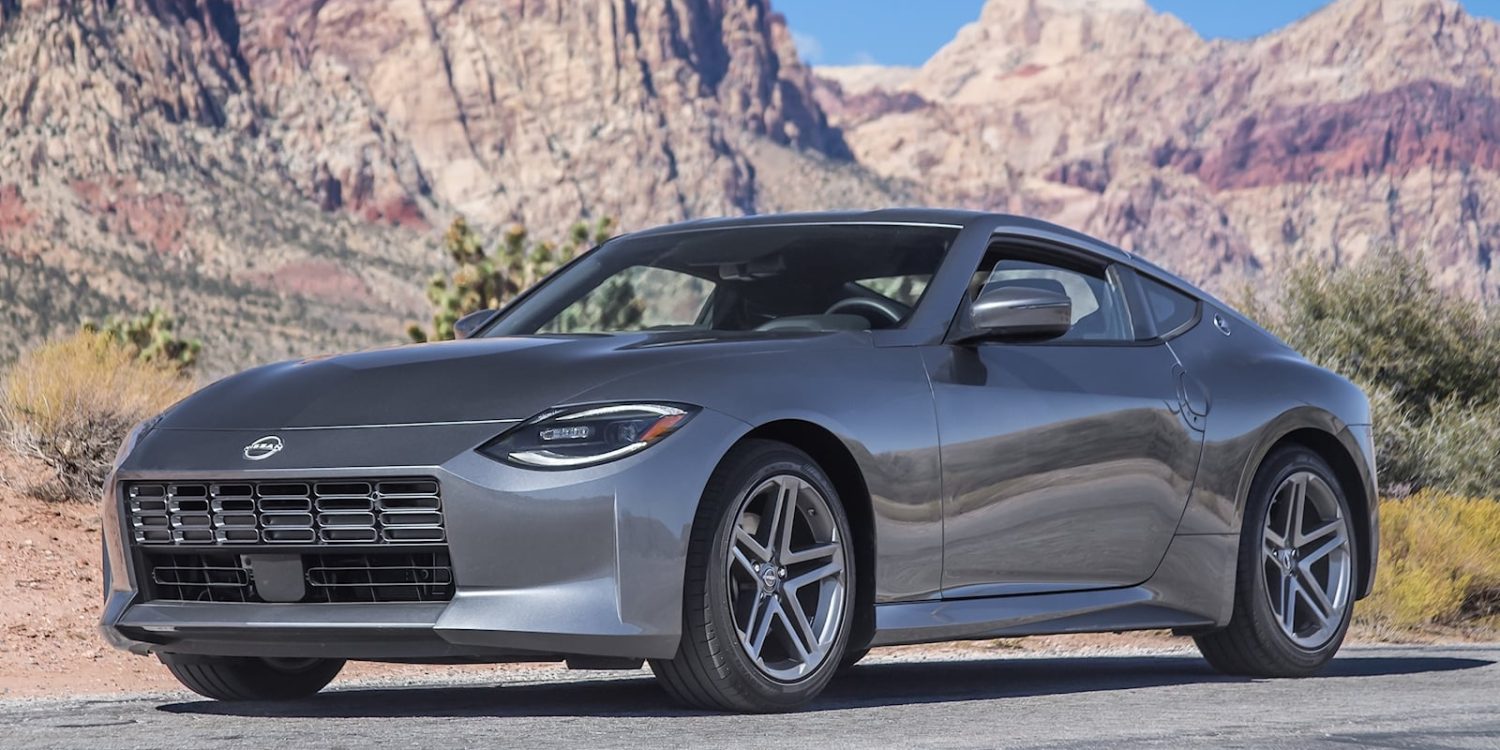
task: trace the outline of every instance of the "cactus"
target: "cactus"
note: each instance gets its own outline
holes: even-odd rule
[[[180,372],[187,372],[195,365],[202,345],[200,340],[182,338],[175,330],[176,322],[171,315],[160,309],[153,308],[146,313],[132,317],[110,316],[102,326],[85,319],[81,328],[88,333],[100,334],[124,348],[134,357],[142,361],[165,366]]]
[[[576,256],[581,251],[606,240],[613,234],[614,220],[608,217],[592,222],[578,221],[562,243],[532,241],[526,228],[520,224],[512,224],[504,230],[492,253],[486,253],[481,238],[461,215],[453,221],[443,237],[443,250],[455,267],[449,274],[437,273],[429,281],[426,294],[433,308],[431,331],[414,323],[407,327],[406,333],[415,343],[454,339],[454,323],[463,316],[484,309],[501,307],[521,292]]]

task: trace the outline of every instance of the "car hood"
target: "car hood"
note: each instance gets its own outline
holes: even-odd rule
[[[157,428],[170,430],[310,428],[525,419],[610,381],[653,368],[677,368],[705,358],[796,351],[832,338],[869,342],[868,334],[728,334],[678,331],[600,336],[545,336],[480,339],[405,346],[273,364],[249,370],[207,386],[168,411]],[[670,392],[640,394],[642,398],[671,399]]]

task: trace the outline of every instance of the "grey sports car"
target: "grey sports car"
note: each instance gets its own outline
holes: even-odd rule
[[[214,383],[129,435],[104,493],[107,594],[101,630],[115,646],[158,657],[187,687],[218,700],[283,699],[316,693],[350,660],[421,662],[565,661],[575,668],[638,668],[647,659],[668,694],[689,705],[746,712],[802,707],[873,646],[1031,634],[1166,628],[1192,635],[1213,667],[1235,674],[1290,676],[1312,673],[1332,657],[1373,578],[1378,540],[1369,402],[1353,384],[1314,365],[1221,302],[1136,256],[1059,226],[1011,216],[929,209],[703,220],[621,236],[583,255],[504,308],[463,318],[457,341],[266,365]]]

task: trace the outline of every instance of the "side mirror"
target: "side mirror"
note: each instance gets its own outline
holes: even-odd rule
[[[490,322],[498,315],[499,311],[495,309],[485,309],[465,315],[454,322],[454,333],[456,339],[467,339]]]
[[[1032,339],[1050,339],[1066,334],[1072,327],[1071,299],[1063,292],[1040,288],[1011,285],[991,285],[984,287],[970,308],[971,338]]]

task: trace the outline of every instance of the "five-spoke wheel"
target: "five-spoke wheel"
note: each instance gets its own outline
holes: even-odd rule
[[[1267,456],[1253,481],[1245,511],[1236,576],[1234,608],[1228,627],[1195,638],[1201,651],[1213,666],[1226,673],[1262,676],[1301,676],[1317,670],[1334,656],[1348,628],[1354,595],[1355,543],[1348,504],[1334,472],[1322,458],[1306,447],[1291,445],[1277,449]]]
[[[809,482],[796,475],[782,474],[766,479],[746,496],[735,525],[727,568],[731,608],[741,647],[761,671],[776,680],[794,680],[807,675],[824,663],[839,634],[844,614],[845,592],[844,541],[827,501]]]
[[[1302,471],[1287,477],[1275,493],[1265,522],[1262,554],[1269,605],[1283,632],[1300,647],[1314,649],[1324,645],[1338,629],[1350,601],[1351,583],[1350,537],[1346,517],[1332,488],[1314,472]]]
[[[750,440],[734,448],[715,471],[701,500],[690,540],[684,594],[684,634],[677,654],[672,660],[653,660],[652,668],[667,691],[682,702],[699,707],[741,711],[782,711],[799,707],[818,695],[841,664],[849,635],[855,574],[848,522],[835,487],[815,461],[800,450],[778,442]]]

